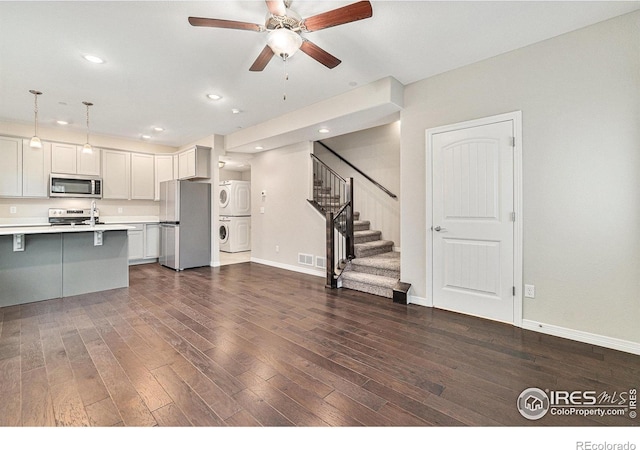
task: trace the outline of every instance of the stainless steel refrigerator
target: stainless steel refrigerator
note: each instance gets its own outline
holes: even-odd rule
[[[160,183],[160,251],[159,264],[177,270],[185,269],[210,265],[211,229],[211,185],[207,183],[173,180]]]

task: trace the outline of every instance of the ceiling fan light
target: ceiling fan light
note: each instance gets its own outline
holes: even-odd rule
[[[287,59],[295,54],[302,44],[302,38],[298,33],[286,28],[279,28],[274,30],[270,31],[267,41],[267,45],[271,48],[274,54]]]
[[[30,147],[36,149],[41,149],[42,147],[42,143],[39,137],[35,136],[33,136],[30,141]]]

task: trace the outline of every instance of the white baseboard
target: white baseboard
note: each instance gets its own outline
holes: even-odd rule
[[[262,259],[251,257],[251,261],[256,263],[278,268],[291,271],[296,272],[312,275],[324,278],[326,274],[324,270],[320,271],[297,266]]]
[[[432,303],[429,302],[426,298],[414,296],[410,294],[408,296],[408,304],[416,304],[422,306],[429,307],[433,307]]]
[[[629,353],[640,355],[640,343],[620,339],[596,334],[533,321],[532,320],[522,319],[522,328],[525,329],[551,335],[576,341],[604,347]]]
[[[217,262],[215,262],[211,261],[210,264],[211,267],[220,267],[221,265],[219,261]]]

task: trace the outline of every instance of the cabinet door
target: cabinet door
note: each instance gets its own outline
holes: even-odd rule
[[[49,183],[49,177],[51,170],[51,143],[43,142],[43,146],[40,150],[29,147],[29,139],[24,139],[22,146],[27,151],[23,151],[23,166],[22,193],[23,197],[48,197]]]
[[[23,145],[21,139],[4,137],[0,137],[0,161],[3,161],[0,165],[0,196],[17,197],[22,196],[22,159]]]
[[[179,171],[178,178],[179,180],[195,177],[196,171],[196,154],[195,149],[191,149],[186,151],[179,154]]]
[[[145,259],[152,258],[159,258],[159,241],[160,237],[159,224],[151,223],[149,224],[145,224],[145,230],[144,234],[145,238],[144,257]]]
[[[154,156],[149,154],[145,154],[131,153],[131,199],[138,199],[153,200],[155,196],[154,169]]]
[[[101,150],[94,147],[91,153],[86,153],[82,151],[82,146],[77,146],[77,173],[85,175],[94,175],[98,176],[101,174],[100,171]]]
[[[144,255],[144,236],[143,229],[139,229],[136,225],[136,229],[132,229],[127,231],[128,241],[128,257],[129,261],[138,260],[143,259]]]
[[[174,157],[173,155],[155,155],[155,195],[154,199],[159,201],[160,193],[159,186],[160,182],[165,181],[169,181],[174,179],[174,169],[173,165]]]
[[[129,199],[130,175],[130,153],[112,150],[102,150],[102,157],[103,199]]]
[[[51,149],[51,172],[55,173],[72,174],[77,174],[77,146],[75,145],[57,143],[53,143]]]

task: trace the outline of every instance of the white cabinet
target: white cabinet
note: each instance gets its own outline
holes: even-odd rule
[[[159,200],[160,191],[159,186],[160,182],[167,181],[175,179],[174,174],[174,155],[155,155],[155,193],[154,200]]]
[[[129,199],[130,189],[130,177],[131,153],[127,152],[111,150],[102,150],[102,164],[103,196],[104,199]]]
[[[154,259],[159,257],[159,238],[160,240],[159,224],[155,223],[147,223],[144,227],[144,235],[145,239],[144,250],[144,259]]]
[[[100,175],[100,149],[94,148],[91,153],[87,153],[83,152],[82,146],[60,143],[53,143],[51,149],[51,172],[56,173],[72,174],[95,175]]]
[[[178,154],[178,179],[206,178],[210,178],[210,153],[211,149],[208,147],[196,146],[193,148],[182,152]]]
[[[155,166],[154,155],[147,154],[131,153],[131,199],[154,200],[155,196],[155,185],[154,178]]]
[[[51,171],[54,173],[77,174],[77,146],[68,144],[57,143],[53,143],[51,151]]]
[[[127,230],[128,242],[128,257],[130,265],[149,263],[155,262],[159,256],[159,242],[160,236],[158,223],[137,223],[135,224],[127,224],[136,228]]]
[[[5,137],[0,137],[0,169],[0,196],[13,197],[18,197],[22,195],[22,162],[23,144],[22,139]]]
[[[83,152],[82,146],[77,146],[77,173],[79,174],[100,176],[101,172],[100,170],[101,154],[101,150],[97,148],[93,147],[92,152],[88,153]]]
[[[43,142],[42,148],[36,149],[29,146],[30,139],[24,139],[22,144],[23,148],[22,159],[23,163],[22,174],[22,197],[40,197],[44,198],[48,197],[49,185],[49,175],[51,171],[51,143]]]
[[[144,245],[145,241],[144,236],[144,224],[135,224],[135,229],[131,229],[127,230],[128,240],[128,254],[129,262],[144,259]]]

